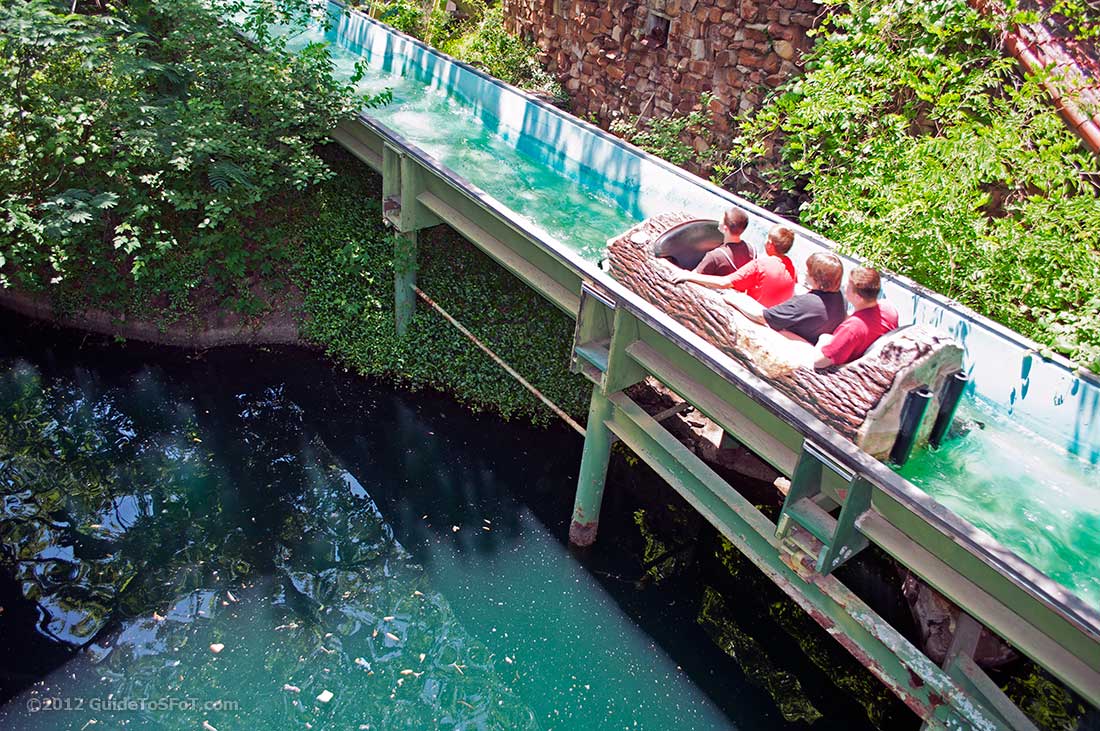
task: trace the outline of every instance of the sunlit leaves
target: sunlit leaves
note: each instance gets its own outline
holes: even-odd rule
[[[1094,289],[1100,278],[1100,166],[1061,121],[1039,79],[1021,76],[1014,59],[1002,52],[1000,20],[981,15],[964,0],[939,0],[916,3],[903,0],[851,1],[828,18],[807,61],[807,75],[786,85],[762,111],[743,121],[742,136],[728,164],[733,169],[779,148],[784,163],[773,175],[777,185],[806,194],[801,220],[839,242],[848,251],[910,277],[1094,368],[1100,368],[1100,313]]]
[[[180,266],[164,256],[197,256],[212,278],[231,276],[217,269],[234,247],[246,247],[245,223],[291,192],[304,189],[330,175],[313,149],[342,118],[358,110],[364,101],[351,86],[334,81],[327,48],[315,44],[299,55],[287,54],[273,37],[270,52],[258,52],[217,11],[237,14],[259,38],[264,23],[308,17],[309,2],[246,3],[182,0],[169,4],[132,1],[95,15],[74,14],[49,0],[16,0],[0,7],[0,236],[0,251],[7,265],[0,284],[19,283],[28,288],[62,281],[75,267],[97,282],[81,284],[85,291],[126,291],[131,284],[120,272],[146,277],[153,271]]]

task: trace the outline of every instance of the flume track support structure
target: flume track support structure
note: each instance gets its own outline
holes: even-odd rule
[[[577,322],[570,366],[592,382],[592,397],[571,535],[576,543],[595,539],[611,437],[619,439],[707,518],[722,534],[934,729],[1026,729],[1028,724],[971,659],[963,642],[941,669],[841,583],[831,572],[871,542],[1095,705],[1100,705],[1100,614],[827,427],[788,398],[564,246],[390,128],[365,113],[334,130],[333,138],[383,176],[383,214],[395,231],[395,328],[408,328],[415,299],[415,236],[424,227],[444,222]],[[777,526],[628,397],[624,388],[652,376],[720,426],[729,435],[795,482]],[[682,185],[698,185],[701,195],[718,196],[703,183],[478,72],[369,20],[356,17],[358,35],[387,34],[380,42],[400,48],[453,84],[491,87],[497,95],[514,95],[534,124],[572,125],[599,144],[639,157]],[[970,316],[935,300],[952,317]],[[771,214],[730,198],[764,219]]]
[[[1100,644],[1094,630],[1051,608],[1035,588],[992,565],[978,547],[949,532],[951,525],[897,475],[833,433],[754,376],[730,361],[718,363],[714,354],[648,304],[547,250],[512,213],[367,116],[338,127],[332,137],[382,175],[386,218],[401,237],[443,221],[577,322],[571,366],[594,383],[571,534],[574,543],[594,542],[611,438],[617,437],[682,495],[748,558],[934,729],[1020,729],[1020,714],[975,664],[954,656],[947,670],[939,667],[829,573],[871,541],[1096,705],[1100,696]],[[774,524],[622,391],[648,376],[654,377],[787,477],[795,477],[799,463],[822,465],[802,470],[817,476],[812,488]],[[400,307],[409,276],[395,278],[395,304]]]

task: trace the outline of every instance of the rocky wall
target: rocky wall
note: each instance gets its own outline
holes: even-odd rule
[[[806,32],[815,25],[824,7],[812,0],[640,0],[502,0],[508,30],[534,42],[541,50],[541,60],[561,81],[572,99],[574,114],[606,124],[619,115],[665,115],[692,110],[703,92],[712,93],[715,122],[714,142],[724,147],[730,138],[733,115],[759,106],[769,91],[800,71],[801,53],[811,45]],[[698,151],[705,151],[710,141],[699,137],[692,141]]]

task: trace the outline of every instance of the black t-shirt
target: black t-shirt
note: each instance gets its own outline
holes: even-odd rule
[[[778,331],[787,330],[815,345],[820,334],[832,333],[846,317],[846,307],[843,295],[839,292],[829,292],[818,290],[813,290],[807,293],[795,296],[780,304],[764,310],[763,317],[768,326]]]

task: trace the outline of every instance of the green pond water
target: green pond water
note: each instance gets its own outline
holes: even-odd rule
[[[606,578],[643,572],[616,548],[621,537],[606,535],[609,547],[575,558],[565,541],[581,441],[567,429],[540,431],[470,414],[441,396],[403,394],[362,382],[301,351],[219,351],[198,357],[83,343],[76,335],[45,337],[7,327],[0,353],[0,697],[0,729],[219,729],[788,729],[773,700],[716,647],[696,621],[699,597]],[[814,728],[861,728],[859,719],[826,717]]]
[[[1100,545],[1100,470],[1095,463],[1044,441],[1019,426],[1003,408],[966,397],[959,415],[981,421],[985,428],[973,430],[938,451],[921,451],[901,474],[1091,605],[1100,610],[1100,574],[1093,560]],[[370,68],[360,87],[365,91],[393,90],[393,102],[368,113],[529,221],[531,230],[543,232],[593,262],[603,257],[605,241],[644,218],[636,205],[643,184],[630,169],[597,171],[581,167],[573,169],[562,161],[562,152],[534,136],[496,133],[497,121],[487,110],[480,110],[418,80]],[[313,28],[295,35],[291,45],[298,48],[309,42],[330,42],[339,73],[351,74],[358,56],[354,43],[331,29]]]

